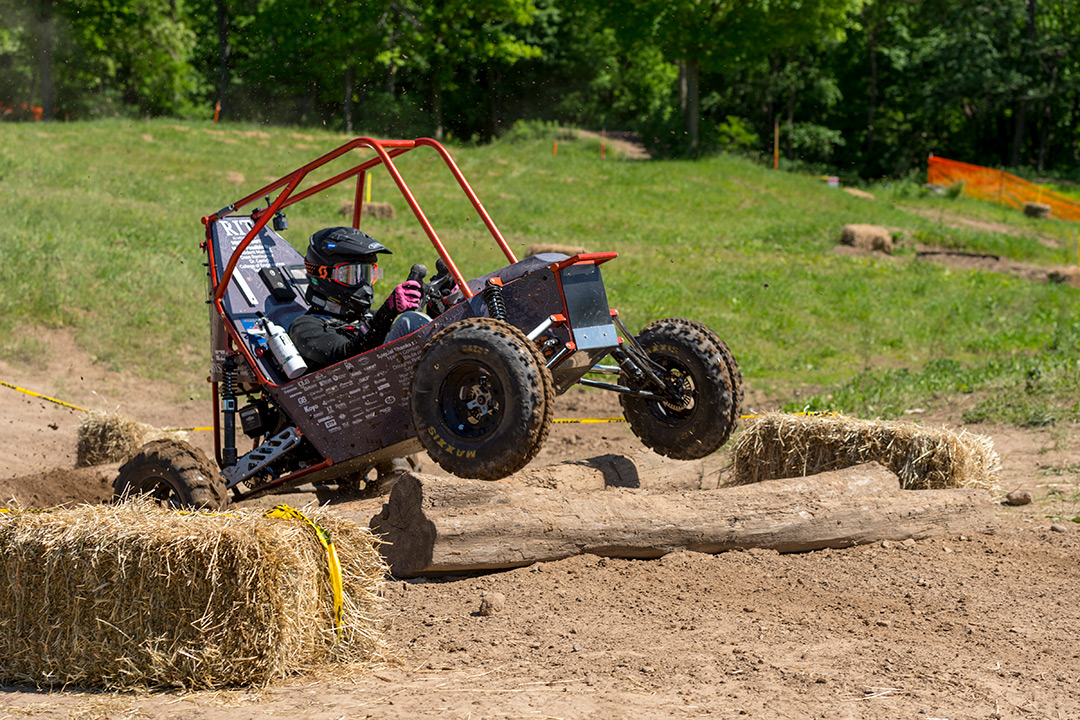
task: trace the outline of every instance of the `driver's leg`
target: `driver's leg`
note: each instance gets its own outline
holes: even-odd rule
[[[387,343],[410,334],[431,321],[431,317],[424,313],[417,311],[407,311],[400,314],[395,320],[385,338],[383,343]]]

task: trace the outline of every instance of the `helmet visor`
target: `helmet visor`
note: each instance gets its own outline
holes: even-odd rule
[[[376,263],[363,263],[351,262],[336,265],[332,267],[330,276],[334,281],[347,286],[352,286],[364,283],[372,284],[382,276],[381,271]]]

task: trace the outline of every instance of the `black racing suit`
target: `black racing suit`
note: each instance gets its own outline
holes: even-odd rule
[[[306,362],[310,371],[318,370],[381,345],[390,329],[396,315],[386,301],[369,321],[351,320],[329,314],[319,308],[313,308],[293,321],[288,332],[299,353]]]

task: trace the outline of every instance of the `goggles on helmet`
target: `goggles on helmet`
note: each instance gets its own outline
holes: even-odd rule
[[[306,268],[309,273],[319,278],[329,279],[346,286],[354,286],[363,283],[374,284],[382,275],[382,271],[376,263],[347,262],[331,266],[322,266],[306,264]]]

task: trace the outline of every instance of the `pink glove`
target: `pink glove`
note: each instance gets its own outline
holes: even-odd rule
[[[387,300],[390,307],[395,313],[418,309],[421,297],[421,291],[419,282],[413,280],[409,280],[397,286],[391,293]]]

